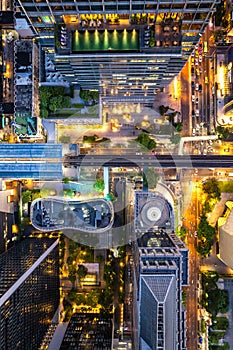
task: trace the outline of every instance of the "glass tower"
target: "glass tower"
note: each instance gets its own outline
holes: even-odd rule
[[[50,324],[59,304],[59,267],[58,240],[46,238],[29,238],[16,245],[5,253],[0,256],[0,282],[0,349],[22,349],[33,350],[38,349],[43,338]]]
[[[116,102],[133,102],[152,103],[157,92],[165,87],[179,72],[189,56],[215,9],[218,0],[204,0],[200,1],[192,0],[180,0],[172,1],[168,0],[144,1],[127,0],[109,1],[76,1],[66,0],[40,1],[18,0],[19,7],[26,16],[35,35],[50,53],[57,70],[63,74],[67,80],[74,84],[80,84],[83,89],[99,90],[103,98],[107,97],[109,103],[109,97]]]

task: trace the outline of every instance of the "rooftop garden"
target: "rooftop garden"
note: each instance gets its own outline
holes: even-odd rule
[[[15,128],[15,133],[19,136],[23,137],[24,136],[32,136],[37,134],[37,118],[32,116],[30,113],[15,112],[15,122],[13,122],[14,130]]]
[[[99,109],[98,105],[99,95],[98,91],[84,90],[80,90],[71,89],[71,92],[66,88],[62,86],[41,86],[39,91],[40,93],[40,114],[41,118],[60,118],[64,119],[73,118],[94,118],[99,117]],[[78,91],[79,95],[76,95],[76,91]]]
[[[219,289],[217,284],[219,279],[219,275],[215,272],[211,271],[207,271],[204,273],[202,273],[202,291],[203,289],[202,297],[202,305],[211,315],[212,324],[209,328],[209,349],[213,350],[222,349],[230,349],[229,344],[223,341],[225,334],[228,329],[229,325],[229,321],[227,317],[222,315],[228,312],[229,306],[229,298],[228,291],[223,289]],[[202,322],[201,328],[203,334],[206,330],[205,322]]]

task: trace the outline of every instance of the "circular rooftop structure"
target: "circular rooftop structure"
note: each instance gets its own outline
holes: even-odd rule
[[[155,196],[157,197],[147,199],[147,201],[143,206],[140,213],[141,219],[145,225],[150,227],[155,226],[162,227],[166,226],[166,222],[170,219],[170,208],[168,202],[163,198],[159,196]]]

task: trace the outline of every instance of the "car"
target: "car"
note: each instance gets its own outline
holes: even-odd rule
[[[195,112],[196,111],[192,110],[192,116],[195,116]]]
[[[198,68],[196,68],[196,75],[199,76],[200,74],[200,69]]]
[[[195,65],[199,65],[199,59],[197,58],[195,58]]]
[[[199,89],[199,84],[197,82],[195,85],[195,90],[198,91]]]
[[[195,95],[192,95],[192,102],[195,102]]]
[[[197,96],[195,103],[198,104],[199,102],[199,100]]]
[[[202,61],[202,56],[200,54],[199,59],[200,64]]]
[[[204,53],[207,53],[208,51],[208,45],[207,41],[204,41]]]
[[[193,127],[192,132],[193,136],[197,135],[196,134],[196,129],[194,128]]]
[[[205,83],[208,84],[209,82],[208,78],[209,77],[205,76]]]
[[[199,84],[199,92],[202,92],[202,86],[203,85]]]
[[[199,111],[200,110],[196,109],[195,114],[198,118],[199,115]]]
[[[194,67],[191,67],[191,74],[194,74],[195,71]]]
[[[203,50],[203,46],[202,42],[199,42],[199,44],[198,51],[200,55],[202,54]]]
[[[191,81],[191,87],[194,88],[195,86],[195,85],[194,81]]]

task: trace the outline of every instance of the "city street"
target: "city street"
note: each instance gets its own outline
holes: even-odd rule
[[[196,230],[198,222],[199,212],[199,205],[198,196],[199,188],[194,181],[192,184],[192,191],[188,206],[185,212],[183,220],[183,225],[188,231],[187,237],[186,244],[189,250],[189,285],[187,288],[186,304],[187,316],[187,350],[197,350],[198,346],[198,284],[200,259],[196,251],[195,247],[197,243]]]

